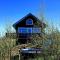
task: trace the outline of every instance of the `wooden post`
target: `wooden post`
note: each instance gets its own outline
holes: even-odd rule
[[[19,51],[19,60],[21,60],[20,57],[21,59],[20,52],[20,48]]]

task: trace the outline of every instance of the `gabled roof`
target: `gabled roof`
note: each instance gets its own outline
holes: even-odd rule
[[[24,17],[15,23],[13,25],[14,28],[16,28],[16,25],[20,23],[22,21],[26,19],[26,18],[31,16],[32,17],[36,20],[41,22],[43,21],[41,21],[36,17],[32,14],[30,13],[28,14]],[[44,23],[43,22],[43,24],[44,24]]]

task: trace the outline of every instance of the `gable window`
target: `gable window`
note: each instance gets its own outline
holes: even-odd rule
[[[33,25],[33,20],[31,19],[27,19],[26,21],[26,25]]]

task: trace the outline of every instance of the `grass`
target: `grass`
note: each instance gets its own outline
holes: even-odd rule
[[[29,59],[30,60],[44,60],[44,58],[42,57],[35,57],[37,58]],[[47,60],[54,60],[54,56],[47,56],[47,58],[46,56]]]

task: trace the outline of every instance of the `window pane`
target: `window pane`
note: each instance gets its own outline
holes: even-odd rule
[[[26,19],[26,25],[32,25],[33,24],[33,20],[32,19],[28,19],[27,21]]]
[[[20,27],[22,28],[18,28],[18,33],[32,33],[32,28],[28,28],[22,27],[24,28]]]
[[[21,27],[19,28],[18,29],[18,33],[40,33],[41,32],[40,28],[31,28]]]
[[[38,28],[33,28],[33,33],[40,33],[41,31],[40,30],[42,29]]]
[[[27,32],[26,28],[22,27],[20,28],[18,28],[18,33],[27,33]]]
[[[32,33],[32,28],[27,28],[27,33]]]

